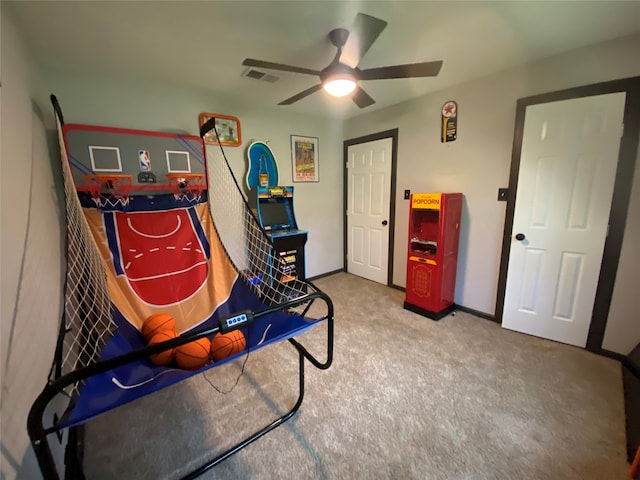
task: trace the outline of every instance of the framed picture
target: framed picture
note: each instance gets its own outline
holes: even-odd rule
[[[291,148],[293,171],[293,182],[319,182],[319,138],[291,135]]]
[[[242,141],[241,136],[241,128],[239,120],[237,117],[230,116],[212,113],[201,113],[199,117],[200,125],[201,126],[212,118],[215,118],[215,132],[213,129],[204,135],[204,140],[206,144],[233,146],[240,146]],[[218,137],[220,141],[218,143]]]

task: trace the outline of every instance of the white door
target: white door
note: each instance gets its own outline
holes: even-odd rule
[[[526,109],[521,157],[505,295],[502,327],[582,347],[586,346],[607,230],[621,135],[625,98],[624,92],[530,106]]]
[[[392,156],[392,137],[349,146],[347,152],[348,191],[347,220],[347,272],[387,285],[388,280],[389,222]]]

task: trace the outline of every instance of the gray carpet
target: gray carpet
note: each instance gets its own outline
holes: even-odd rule
[[[403,309],[404,293],[342,272],[319,280],[315,283],[332,297],[336,312],[334,365],[324,372],[307,365],[305,399],[299,412],[291,420],[200,477],[208,479],[545,479],[609,480],[627,478],[621,369],[619,363],[584,350],[504,330],[494,323],[460,312],[435,322]],[[250,353],[243,375],[231,393],[222,394],[215,390],[231,390],[242,368],[241,362],[217,368],[167,389],[106,414],[87,424],[85,462],[88,479],[174,479],[263,425],[294,403],[297,393],[297,353],[287,341]],[[325,330],[322,325],[302,337],[321,357]]]

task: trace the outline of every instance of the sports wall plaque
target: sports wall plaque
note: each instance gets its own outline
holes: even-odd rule
[[[454,101],[448,101],[443,105],[441,115],[441,142],[446,143],[454,141],[457,139],[457,103]]]

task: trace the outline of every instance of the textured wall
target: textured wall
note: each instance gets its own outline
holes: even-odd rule
[[[32,103],[32,93],[37,83],[32,76],[32,66],[22,40],[7,15],[2,11],[2,104],[1,135],[2,139],[1,174],[1,194],[2,369],[1,421],[2,425],[2,478],[38,478],[39,474],[27,439],[26,418],[31,404],[46,383],[53,356],[61,316],[63,261],[63,222],[55,179],[56,164],[52,162],[44,124]],[[54,440],[55,453],[60,458],[62,445]]]
[[[516,103],[519,98],[577,86],[640,75],[640,64],[637,60],[637,52],[640,47],[640,36],[633,36],[577,50],[446,89],[403,104],[356,117],[345,122],[344,138],[348,139],[393,128],[399,128],[394,266],[393,283],[405,286],[408,215],[408,202],[401,198],[405,188],[413,192],[444,191],[461,191],[465,196],[461,233],[461,244],[455,300],[458,304],[494,315],[506,203],[497,201],[498,187],[507,187],[511,160]],[[458,104],[458,141],[446,144],[440,142],[440,109],[447,100],[456,100]]]
[[[622,247],[607,325],[603,342],[603,348],[626,355],[630,353],[640,341],[640,299],[637,280],[640,269],[640,256],[638,250],[640,235],[640,150],[637,157],[634,178]]]

